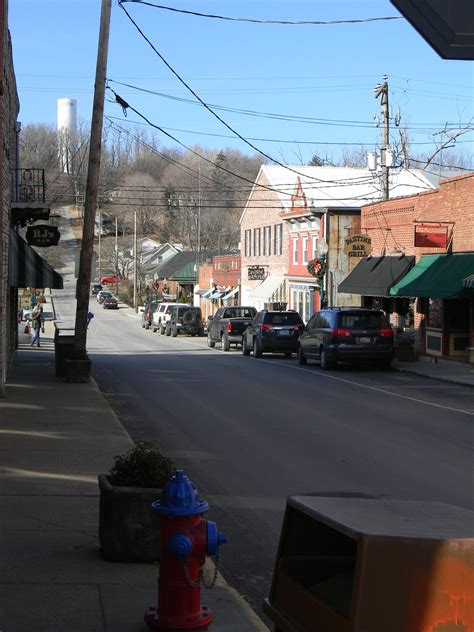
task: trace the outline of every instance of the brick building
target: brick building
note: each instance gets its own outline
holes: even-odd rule
[[[0,76],[1,85],[0,94],[1,103],[0,112],[0,137],[1,141],[0,188],[1,201],[0,208],[0,396],[3,396],[8,364],[15,348],[16,334],[16,292],[10,287],[9,278],[10,209],[11,205],[11,170],[15,168],[16,154],[16,144],[15,139],[17,118],[19,110],[19,103],[13,66],[11,41],[8,29],[8,2],[0,2],[0,27],[1,31],[0,56],[1,71]]]
[[[327,244],[327,273],[322,281],[324,293],[329,304],[352,304],[360,298],[339,294],[338,285],[354,266],[354,261],[343,254],[345,238],[358,230],[362,200],[376,200],[381,198],[381,187],[379,173],[366,169],[296,166],[289,169],[277,166],[263,165],[260,170],[241,218],[241,304],[252,305],[259,309],[275,303],[282,303],[290,308],[298,310],[306,321],[320,303],[319,284],[307,270],[307,260],[313,258],[319,243],[324,240]],[[399,194],[406,194],[435,186],[420,170],[392,169],[390,176],[390,187]]]
[[[392,315],[392,323],[405,329],[411,328],[419,353],[462,359],[469,357],[469,349],[474,347],[474,282],[468,278],[474,274],[474,174],[469,173],[442,181],[437,189],[410,196],[379,202],[362,207],[361,226],[372,239],[372,259],[365,259],[341,284],[339,289],[355,292],[356,287],[365,305],[379,305]],[[372,289],[385,271],[385,293],[377,295]]]

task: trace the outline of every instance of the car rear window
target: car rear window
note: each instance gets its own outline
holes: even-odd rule
[[[264,322],[275,325],[289,325],[300,324],[303,322],[299,314],[295,312],[279,312],[275,313],[268,313],[265,315]]]
[[[254,318],[256,311],[249,308],[229,308],[231,309],[226,309],[223,315],[224,318]]]
[[[339,315],[341,328],[359,330],[374,329],[389,328],[390,326],[384,314],[380,313],[375,313],[347,312]]]

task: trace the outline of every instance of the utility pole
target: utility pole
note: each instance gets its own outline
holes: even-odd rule
[[[116,279],[115,284],[115,293],[118,298],[118,220],[116,215],[115,220],[115,275]]]
[[[134,283],[133,300],[133,304],[135,312],[138,312],[137,289],[137,284],[138,272],[137,268],[138,264],[137,241],[137,211],[134,211],[134,243],[133,247],[134,255]]]
[[[384,75],[384,82],[382,85],[378,84],[374,90],[376,99],[381,98],[382,114],[382,139],[381,156],[382,178],[382,190],[384,199],[389,199],[389,167],[388,163],[389,141],[389,110],[388,87],[387,77]]]
[[[85,199],[82,243],[81,247],[77,288],[77,299],[74,342],[72,358],[67,364],[67,380],[71,382],[90,382],[90,361],[87,355],[86,345],[87,337],[87,319],[88,315],[95,220],[95,216],[98,198],[98,188],[102,141],[102,133],[106,75],[111,7],[111,0],[102,0],[100,22],[91,130],[87,181]]]

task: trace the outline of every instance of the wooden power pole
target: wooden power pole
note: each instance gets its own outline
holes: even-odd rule
[[[376,87],[375,92],[375,98],[381,98],[380,102],[382,107],[382,141],[381,154],[382,180],[382,190],[384,199],[389,199],[389,162],[388,158],[389,148],[389,109],[388,86],[387,80],[385,80],[383,84]]]
[[[88,382],[90,378],[90,361],[87,355],[86,343],[87,339],[87,320],[89,305],[92,259],[96,210],[98,198],[98,189],[102,141],[102,133],[106,75],[111,7],[111,0],[102,0],[100,22],[96,71],[90,142],[87,181],[85,199],[82,243],[80,254],[79,271],[77,283],[77,300],[75,326],[75,334],[72,358],[67,362],[66,379],[71,382]]]

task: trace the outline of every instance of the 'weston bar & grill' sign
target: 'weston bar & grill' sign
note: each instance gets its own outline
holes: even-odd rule
[[[350,257],[365,257],[370,255],[372,250],[371,242],[371,238],[367,235],[361,234],[355,234],[345,239],[344,252]]]

